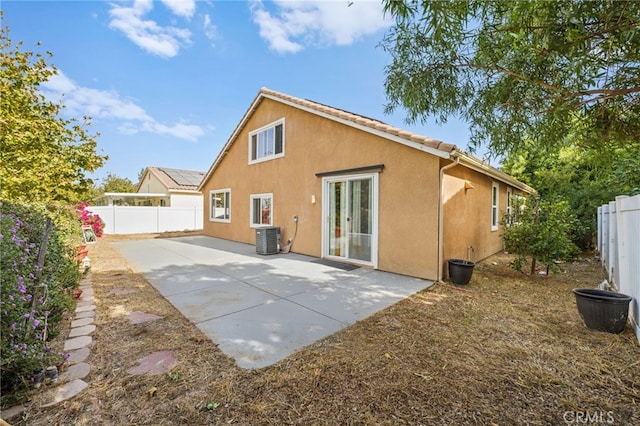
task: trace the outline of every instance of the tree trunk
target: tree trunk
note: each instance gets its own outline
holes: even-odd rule
[[[536,259],[534,258],[532,258],[532,262],[530,274],[533,275],[535,273],[536,263]]]

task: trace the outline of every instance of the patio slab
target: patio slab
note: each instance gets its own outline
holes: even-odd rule
[[[145,278],[155,286],[165,297],[199,290],[206,289],[218,284],[227,284],[233,281],[233,278],[212,268],[211,266],[199,265],[183,266],[173,266],[151,271],[144,273]]]
[[[189,292],[185,292],[167,297],[168,300],[188,318],[193,322],[196,323],[230,314],[275,301],[275,297],[268,293],[257,289],[249,285],[239,281],[235,281]]]
[[[267,256],[257,255],[254,246],[203,236],[191,236],[174,238],[125,241],[112,243],[125,257],[133,268],[144,276],[158,291],[243,368],[261,368],[285,358],[297,350],[327,336],[433,284],[429,281],[363,268],[347,271],[334,266],[317,263],[317,258],[292,253]]]
[[[215,342],[222,351],[235,359],[238,366],[245,368],[259,368],[273,364],[299,349],[336,332],[345,327],[345,324],[299,305],[293,304],[283,298],[275,301],[219,318],[197,324],[198,328]]]

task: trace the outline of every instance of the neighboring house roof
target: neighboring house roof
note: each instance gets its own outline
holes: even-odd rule
[[[453,145],[389,125],[381,121],[309,100],[294,97],[263,87],[245,113],[237,126],[202,180],[198,189],[202,188],[225,155],[250,117],[263,99],[271,99],[288,105],[361,130],[445,159],[452,159],[457,158],[461,164],[491,176],[496,179],[510,184],[526,192],[533,193],[534,189],[480,160],[464,152]]]
[[[147,172],[152,174],[170,191],[198,191],[198,188],[203,179],[205,172],[199,171],[187,170],[149,166],[147,168]],[[143,182],[143,181],[138,183],[137,191],[139,190]]]

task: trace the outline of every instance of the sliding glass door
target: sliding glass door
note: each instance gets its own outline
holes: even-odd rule
[[[360,176],[325,179],[325,212],[327,221],[324,232],[325,246],[324,255],[328,257],[335,257],[367,264],[375,263],[374,255],[377,251],[376,242],[377,220],[376,215],[377,175]]]

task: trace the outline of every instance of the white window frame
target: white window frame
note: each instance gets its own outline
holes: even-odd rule
[[[499,183],[495,182],[492,182],[491,197],[491,231],[497,231],[499,227]]]
[[[210,214],[209,221],[214,222],[231,223],[231,188],[223,188],[225,189],[210,190],[209,194]],[[228,194],[228,205],[224,206],[226,218],[222,219],[217,218],[214,216],[215,210],[215,205],[213,200],[214,194]]]
[[[260,128],[250,132],[248,138],[248,164],[254,164],[275,159],[277,158],[284,157],[285,153],[285,119],[281,118]],[[252,158],[253,150],[253,137],[256,136],[256,143],[259,143],[258,139],[262,133],[270,131],[268,130],[273,129],[273,153],[271,154],[258,157],[258,147],[256,147],[256,159]],[[275,129],[278,125],[282,125],[282,152],[278,153],[275,152],[276,147],[275,134]]]
[[[273,193],[264,193],[260,194],[250,194],[250,214],[249,221],[251,228],[256,228],[264,226],[273,226],[274,210]],[[266,199],[270,199],[270,212],[269,223],[254,223],[253,219],[254,217],[254,200],[259,199]]]
[[[513,199],[513,192],[511,187],[507,187],[506,194],[506,210],[507,218],[508,216],[511,221],[511,217],[513,209],[512,208],[514,200]]]

